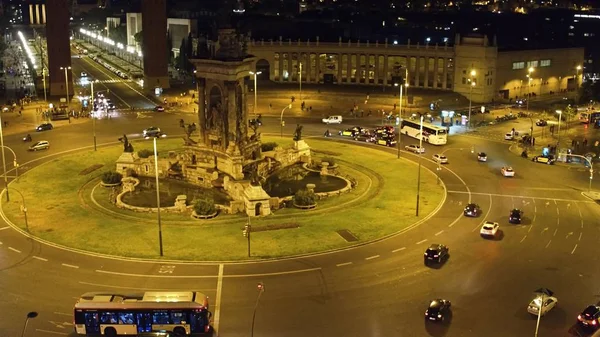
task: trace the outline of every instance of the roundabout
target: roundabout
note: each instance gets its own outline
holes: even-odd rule
[[[338,174],[356,180],[356,186],[348,192],[318,200],[319,207],[312,209],[282,208],[271,215],[251,220],[255,232],[252,236],[252,252],[250,258],[246,254],[246,240],[241,233],[247,218],[238,214],[223,214],[209,220],[192,220],[189,213],[161,213],[165,255],[161,260],[176,261],[217,262],[270,259],[328,252],[364,244],[390,236],[434,215],[445,199],[445,189],[433,172],[425,168],[421,177],[421,195],[420,217],[414,217],[414,208],[417,170],[414,163],[373,148],[311,138],[310,143],[316,158],[335,157]],[[31,170],[12,183],[11,188],[18,190],[28,199],[39,193],[46,196],[27,211],[27,224],[18,198],[1,204],[4,215],[17,228],[46,242],[96,255],[140,259],[159,259],[156,238],[156,214],[152,212],[137,212],[116,207],[110,199],[114,197],[114,186],[104,186],[99,180],[102,173],[114,167],[114,158],[118,158],[119,146],[109,146],[92,153],[78,153],[57,158]],[[175,150],[179,141],[175,139],[161,144],[161,153],[169,153]],[[148,143],[139,142],[137,146],[143,151]],[[361,151],[360,160],[352,154]],[[335,143],[335,151],[328,150]],[[276,137],[267,141],[278,141]]]

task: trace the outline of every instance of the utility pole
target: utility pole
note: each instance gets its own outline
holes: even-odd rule
[[[251,236],[251,229],[250,216],[248,216],[248,221],[245,226],[243,232],[244,237],[248,238],[247,239],[247,251],[248,257],[251,257],[251,240],[250,242]]]

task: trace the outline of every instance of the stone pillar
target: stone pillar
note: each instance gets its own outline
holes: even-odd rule
[[[315,68],[315,73],[316,71],[315,78],[315,83],[320,83],[320,78],[321,73],[320,68],[320,52],[317,52],[315,56],[316,65]]]
[[[337,84],[341,84],[343,82],[342,77],[342,64],[343,66],[342,59],[342,54],[338,53],[337,56]]]
[[[447,78],[448,64],[448,60],[447,58],[443,58],[443,66],[442,85],[444,90],[448,89],[447,88]]]
[[[352,54],[346,54],[347,60],[347,80],[346,78],[347,83],[351,83],[352,81],[352,75],[351,77],[352,71]]]
[[[284,53],[281,53],[280,51],[279,56],[279,82],[283,82],[284,81],[283,70],[283,64],[285,60]]]
[[[206,102],[206,78],[197,78],[197,88],[198,92],[197,96],[198,102],[197,110],[198,120],[198,129],[200,136],[200,141],[204,144],[208,144],[208,141],[206,131],[206,115],[207,111]]]
[[[406,82],[410,84],[411,75],[412,73],[411,64],[411,60],[410,56],[405,56],[406,71],[405,75],[407,76]]]
[[[429,65],[430,57],[424,57],[425,76],[424,83],[424,87],[427,88],[428,88],[429,74]],[[427,44],[426,47],[428,46]]]
[[[419,87],[420,83],[420,57],[418,56],[416,57],[415,72],[416,73],[415,80],[415,87]]]
[[[303,53],[303,68],[305,73],[303,76],[304,82],[306,83],[310,83],[311,79],[310,55],[310,53]]]
[[[433,77],[433,88],[437,89],[438,85],[438,75],[439,71],[438,66],[438,57],[436,57],[434,58]],[[436,46],[437,48],[437,45]]]
[[[375,85],[379,85],[379,55],[376,54],[374,57],[375,57],[374,62],[374,79]]]
[[[144,0],[142,3],[142,30],[144,37],[144,42],[142,46],[143,52],[143,57],[144,85],[146,90],[154,91],[154,88],[159,87],[164,89],[170,87],[168,72],[168,63],[166,51],[167,47],[167,42],[165,37],[167,34],[167,23],[166,0]]]
[[[69,28],[69,9],[65,0],[47,0],[48,10],[48,20],[46,27],[48,61],[50,90],[50,95],[55,96],[66,96],[66,89],[65,72],[59,68],[70,67],[71,63]],[[71,95],[74,94],[72,76],[72,72],[68,70],[67,74],[68,88]],[[32,6],[29,10],[33,10]]]
[[[388,55],[384,55],[383,75],[383,85],[386,86],[388,85],[388,64],[389,62]]]

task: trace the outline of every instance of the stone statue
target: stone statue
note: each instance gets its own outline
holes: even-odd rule
[[[133,153],[134,151],[134,149],[132,145],[128,140],[127,136],[124,133],[123,137],[119,138],[119,142],[120,140],[124,145],[124,152]]]
[[[303,126],[302,126],[299,124],[298,123],[295,131],[294,134],[294,141],[300,141],[302,138],[302,132]]]

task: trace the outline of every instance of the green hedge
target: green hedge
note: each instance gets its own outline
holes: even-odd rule
[[[194,210],[197,215],[207,215],[214,214],[217,210],[217,209],[215,205],[214,198],[213,198],[209,196],[205,196],[201,198],[194,200],[194,202],[193,206]]]
[[[261,144],[261,150],[264,152],[271,151],[275,149],[278,145],[277,143],[273,142],[269,142]]]
[[[123,175],[115,171],[107,171],[102,174],[101,179],[103,183],[108,184],[115,184],[120,183]]]
[[[147,149],[143,149],[139,151],[138,152],[138,156],[141,158],[148,158],[153,155],[153,151]]]
[[[295,193],[294,197],[294,201],[296,205],[301,206],[307,206],[314,205],[316,202],[316,198],[317,198],[313,190],[302,189],[304,190],[299,190]]]
[[[336,163],[336,159],[332,157],[325,157],[321,159],[321,162],[325,162],[329,163],[329,166],[334,166]]]

